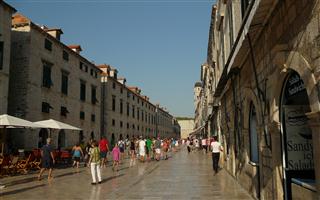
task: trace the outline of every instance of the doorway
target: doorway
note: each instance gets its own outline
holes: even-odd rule
[[[310,112],[310,107],[308,95],[303,81],[298,73],[292,70],[287,77],[282,90],[280,112],[281,127],[282,149],[283,178],[284,190],[284,199],[292,199],[292,190],[291,185],[294,180],[315,180],[312,138],[312,133],[308,123],[308,119],[305,113]]]
[[[65,135],[65,131],[64,130],[60,130],[58,136],[58,147],[59,151],[60,149],[65,147],[66,146],[65,142],[66,144],[65,139],[66,141]]]
[[[40,129],[39,133],[38,144],[38,148],[42,148],[42,145],[43,147],[46,143],[46,138],[47,140],[49,133],[48,135],[48,130],[44,128],[43,128],[41,129]]]

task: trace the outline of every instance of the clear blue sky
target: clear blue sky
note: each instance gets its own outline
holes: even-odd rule
[[[127,85],[140,87],[145,95],[149,96],[153,103],[159,103],[168,109],[170,113],[176,116],[188,116],[193,117],[194,113],[193,100],[193,84],[200,79],[200,66],[206,59],[211,10],[214,0],[203,1],[199,0],[173,0],[169,1],[163,0],[85,0],[5,0],[11,5],[35,23],[63,29],[62,41],[66,44],[80,44],[83,50],[82,55],[97,64],[107,63],[119,70],[119,76],[127,77]]]

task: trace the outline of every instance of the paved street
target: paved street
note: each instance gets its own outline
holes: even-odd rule
[[[0,180],[8,186],[2,190],[0,199],[100,199],[220,199],[252,199],[223,169],[214,177],[211,167],[211,156],[196,152],[189,155],[184,150],[175,154],[168,160],[158,162],[144,163],[137,163],[137,165],[131,168],[128,167],[128,160],[120,166],[119,172],[112,172],[111,166],[102,170],[103,180],[101,185],[91,186],[91,176],[88,168],[81,168],[78,173],[75,168],[61,169],[54,170],[54,178],[50,183],[45,179],[38,181],[35,178],[36,174],[4,178]]]

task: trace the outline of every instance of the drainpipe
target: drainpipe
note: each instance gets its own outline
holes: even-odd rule
[[[260,112],[262,123],[264,134],[265,142],[267,147],[271,150],[271,144],[268,143],[271,143],[271,138],[267,138],[271,136],[269,136],[267,128],[265,122],[264,116],[265,116],[263,108],[263,102],[266,102],[266,97],[259,85],[257,72],[256,68],[256,64],[254,55],[253,48],[251,40],[249,33],[247,35],[250,52],[250,54],[254,75],[258,96],[260,111],[262,112]]]

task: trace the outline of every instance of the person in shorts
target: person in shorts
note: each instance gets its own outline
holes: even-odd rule
[[[106,138],[104,137],[106,136],[102,136],[100,142],[99,141],[99,146],[101,161],[101,165],[102,167],[106,167],[107,159],[107,153],[109,149],[108,146],[108,142]]]
[[[120,158],[119,162],[121,162],[124,158],[125,146],[125,142],[121,139],[118,143],[118,147],[120,151]]]
[[[159,137],[158,137],[156,141],[155,142],[155,149],[156,157],[155,157],[157,161],[159,161],[161,156],[161,141]]]
[[[38,176],[38,180],[40,181],[42,177],[42,175],[47,168],[49,170],[48,175],[48,180],[49,180],[53,178],[52,175],[53,167],[55,163],[55,160],[53,152],[53,148],[51,144],[52,141],[51,138],[47,138],[47,144],[42,147],[41,151],[42,161],[41,159],[42,167]]]

